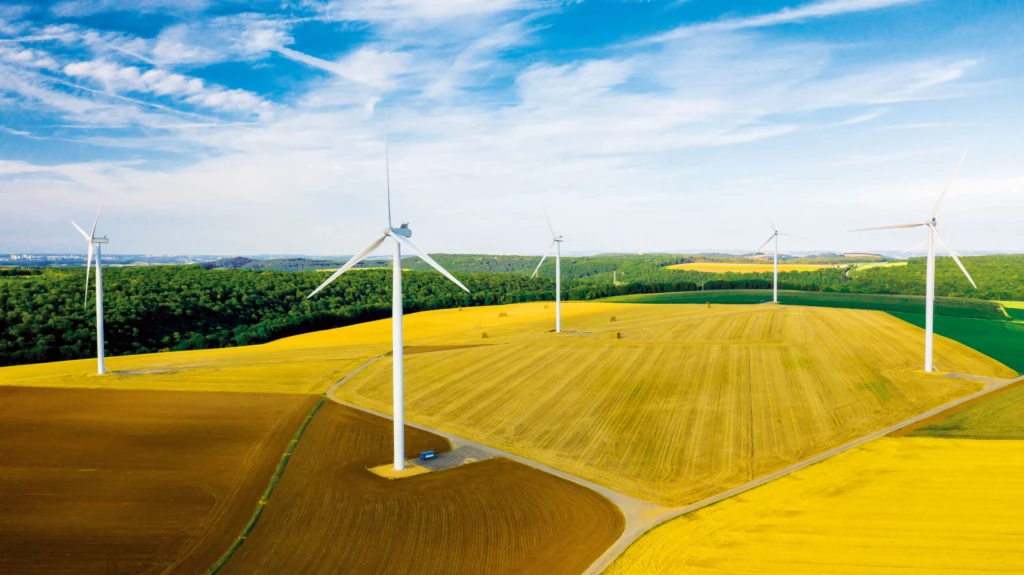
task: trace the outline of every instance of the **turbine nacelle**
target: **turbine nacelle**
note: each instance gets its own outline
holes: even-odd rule
[[[402,224],[399,228],[394,228],[390,227],[385,229],[384,232],[385,235],[398,235],[406,238],[410,238],[412,234],[411,230],[408,222]]]

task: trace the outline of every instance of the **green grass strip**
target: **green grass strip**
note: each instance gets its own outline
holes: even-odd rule
[[[302,423],[281,458],[268,486],[257,505],[251,517],[239,536],[222,557],[207,571],[205,575],[214,575],[219,572],[241,546],[254,528],[271,496],[287,465],[297,444],[315,415],[328,398],[322,397]]]
[[[828,292],[811,292],[787,290],[779,290],[779,299],[781,304],[794,305],[875,310],[902,313],[923,313],[926,299],[922,296]],[[772,290],[709,290],[703,291],[635,294],[605,298],[597,301],[621,303],[668,304],[704,303],[743,304],[768,302],[772,300]],[[1008,317],[999,303],[985,300],[937,297],[935,303],[935,315],[1009,321]]]

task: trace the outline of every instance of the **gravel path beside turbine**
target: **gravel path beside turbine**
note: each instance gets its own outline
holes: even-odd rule
[[[406,425],[445,437],[452,443],[452,452],[442,455],[432,462],[431,469],[443,469],[492,457],[505,457],[587,487],[606,497],[621,509],[626,519],[626,526],[620,538],[586,571],[584,575],[596,575],[602,572],[639,537],[661,524],[755,488],[820,462],[870,441],[984,396],[1007,386],[1024,380],[1024,376],[1013,379],[1001,379],[948,373],[946,377],[978,381],[986,386],[980,391],[947,403],[888,427],[826,451],[785,468],[688,505],[676,508],[663,507],[619,492],[529,459],[497,449],[439,430],[407,421]],[[390,419],[389,415],[355,405],[338,399],[334,392],[363,369],[381,357],[369,360],[329,389],[326,396],[332,401],[368,413]]]

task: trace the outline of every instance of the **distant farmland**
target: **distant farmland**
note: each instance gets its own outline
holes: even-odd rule
[[[233,541],[248,520],[286,446],[317,398],[308,396],[147,392],[0,387],[0,570],[3,574],[193,574],[205,572]]]
[[[713,273],[761,273],[774,271],[774,264],[770,262],[746,263],[706,262],[693,262],[666,266],[671,270],[684,270]],[[837,267],[831,264],[794,264],[779,262],[779,272],[788,272],[811,271],[826,268]]]
[[[903,313],[923,313],[926,299],[922,296],[825,292],[815,292],[780,290],[779,295],[780,303],[787,305],[812,306],[852,309],[864,309]],[[606,298],[600,301],[616,303],[672,304],[699,303],[730,303],[743,304],[772,302],[772,290],[711,290],[710,291],[676,292],[627,295]],[[982,300],[938,297],[935,302],[936,314],[957,317],[970,317],[982,319],[1007,319],[1002,307],[999,303]]]
[[[1020,478],[1024,473],[1024,442],[953,440],[925,438],[881,438],[742,495],[666,523],[641,537],[604,574],[609,575],[672,575],[697,572],[704,575],[838,573],[857,575],[881,575],[895,573],[1019,573],[1024,571],[1024,490],[1020,490]]]
[[[506,459],[493,459],[421,476],[391,481],[373,475],[364,469],[389,460],[391,453],[391,421],[327,402],[310,425],[253,532],[219,573],[244,575],[263,573],[423,575],[427,574],[466,575],[510,573],[579,574],[620,535],[624,524],[622,514],[607,500],[586,488]],[[446,439],[408,427],[406,431],[408,456],[425,449],[448,450]]]
[[[477,343],[476,347],[410,355],[406,360],[407,415],[409,419],[523,455],[634,496],[668,505],[683,504],[723,490],[978,389],[978,384],[920,373],[920,331],[885,313],[787,306],[645,306],[593,303],[567,305],[564,326],[575,333],[551,334],[551,312],[533,304],[423,314],[422,320],[448,323],[451,335],[428,338],[431,345]],[[391,368],[386,358],[372,364],[338,390],[340,398],[383,412],[391,411]],[[937,341],[937,366],[946,371],[1006,377],[1014,372],[972,349],[940,337]],[[508,331],[488,328],[489,337],[481,340],[479,322],[487,315],[490,322],[508,321]]]

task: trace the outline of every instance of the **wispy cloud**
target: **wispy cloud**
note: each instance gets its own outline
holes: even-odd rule
[[[840,166],[863,165],[904,160],[924,156],[939,154],[943,154],[955,150],[952,148],[932,148],[930,149],[913,150],[880,154],[851,154],[837,160],[826,163],[830,166]]]
[[[160,69],[143,70],[134,66],[125,66],[106,61],[73,62],[64,66],[63,72],[70,77],[83,78],[101,83],[109,90],[120,90],[172,97],[194,105],[227,111],[266,114],[271,113],[271,105],[252,93],[244,90],[236,89],[227,89],[217,86],[208,86],[199,78],[190,77]]]
[[[729,32],[748,29],[762,28],[806,21],[853,13],[877,10],[899,6],[919,3],[924,0],[822,0],[791,8],[787,7],[775,12],[747,17],[727,18],[712,22],[682,25],[668,32],[645,39],[641,43],[662,43],[702,33]]]
[[[324,18],[337,20],[361,21],[405,25],[417,22],[438,22],[462,17],[487,15],[515,10],[534,9],[555,4],[548,0],[448,0],[444,1],[428,0],[331,0],[326,2],[311,2]]]
[[[147,13],[164,11],[175,12],[196,12],[204,10],[210,5],[209,0],[70,0],[64,0],[53,5],[50,10],[53,15],[61,17],[80,17],[109,12],[136,11]]]

